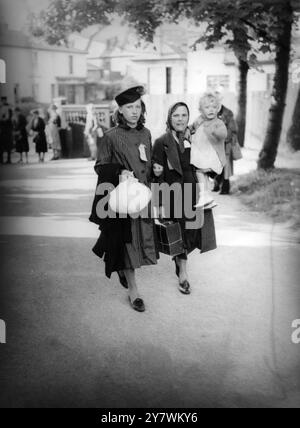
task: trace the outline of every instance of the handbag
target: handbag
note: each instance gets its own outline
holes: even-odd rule
[[[239,160],[243,157],[241,149],[239,144],[237,138],[235,138],[234,143],[232,145],[232,156],[233,160]]]
[[[159,252],[169,255],[173,257],[183,253],[184,251],[184,245],[183,241],[181,228],[179,222],[174,221],[165,219],[155,219],[155,226],[157,239],[157,243]]]

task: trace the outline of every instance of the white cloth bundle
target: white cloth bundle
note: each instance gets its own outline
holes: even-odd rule
[[[136,214],[140,212],[147,206],[151,199],[152,193],[150,189],[146,186],[139,182],[134,178],[130,178],[120,183],[110,194],[109,203],[110,208],[115,212],[122,214]]]

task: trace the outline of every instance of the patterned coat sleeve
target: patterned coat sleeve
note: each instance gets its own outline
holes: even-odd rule
[[[97,166],[108,164],[112,163],[112,143],[108,135],[104,135],[104,137],[99,140],[98,148],[97,153],[97,159],[95,167],[96,173],[97,171]]]
[[[162,166],[164,167],[165,166],[164,157],[164,153],[163,142],[162,138],[158,138],[154,143],[152,151],[152,164],[157,163]]]

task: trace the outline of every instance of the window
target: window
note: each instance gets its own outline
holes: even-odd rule
[[[172,68],[170,67],[166,67],[166,94],[170,94],[171,92],[171,84],[172,72]]]
[[[4,60],[2,59],[0,59],[0,83],[6,83],[6,64]]]
[[[221,87],[226,90],[230,89],[229,88],[230,80],[230,76],[228,75],[208,75],[207,78],[207,89],[214,90],[218,90],[219,87]]]
[[[58,96],[61,97],[65,97],[66,93],[65,86],[64,84],[59,84],[58,87]]]
[[[73,74],[73,57],[71,54],[69,57],[69,74]]]
[[[18,83],[14,85],[14,99],[15,103],[18,103],[20,98],[20,94],[19,93],[20,87],[19,83]]]

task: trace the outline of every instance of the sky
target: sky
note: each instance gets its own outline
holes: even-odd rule
[[[15,30],[22,30],[26,26],[28,14],[32,12],[38,12],[44,8],[49,4],[50,0],[0,0],[0,4],[1,20],[7,23],[10,29]]]

